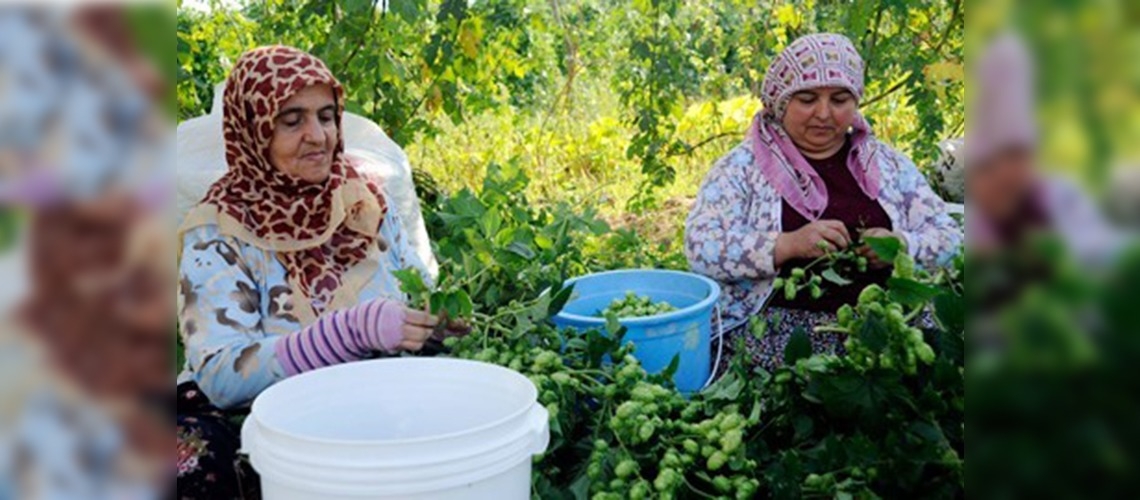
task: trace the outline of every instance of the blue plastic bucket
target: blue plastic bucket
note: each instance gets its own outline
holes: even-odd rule
[[[631,291],[641,296],[647,296],[655,302],[668,302],[678,310],[669,313],[643,318],[619,319],[620,323],[628,329],[624,339],[635,344],[635,356],[649,373],[658,373],[669,365],[675,355],[679,355],[679,365],[674,377],[674,383],[681,392],[692,393],[701,390],[708,380],[710,372],[710,340],[712,336],[712,315],[720,294],[720,287],[715,281],[692,273],[662,270],[616,270],[588,275],[568,280],[564,286],[575,285],[572,297],[553,321],[557,326],[585,330],[595,328],[605,331],[605,319],[597,315],[614,300]]]

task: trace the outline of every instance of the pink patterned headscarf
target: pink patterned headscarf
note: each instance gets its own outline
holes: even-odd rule
[[[782,126],[782,120],[789,101],[796,92],[823,87],[840,87],[849,90],[858,100],[862,100],[864,88],[864,63],[851,41],[842,35],[822,33],[799,38],[781,52],[770,66],[765,76],[762,89],[763,110],[756,115],[749,133],[752,139],[755,162],[765,177],[788,203],[808,220],[818,220],[827,206],[828,196],[825,183],[799,151]],[[865,119],[857,113],[850,139],[852,146],[847,165],[861,188],[872,199],[879,198],[880,174],[875,156],[879,147]]]
[[[1038,144],[1037,129],[1034,119],[1034,67],[1029,49],[1018,35],[1007,33],[996,38],[987,48],[974,69],[976,91],[971,94],[971,102],[968,111],[968,129],[965,145],[966,166],[977,164],[1008,148],[1022,148],[1033,149]]]
[[[985,161],[1010,148],[1023,148],[1032,150],[1038,146],[1038,133],[1034,115],[1034,87],[1035,69],[1029,48],[1017,34],[1005,33],[994,39],[987,47],[973,69],[975,89],[972,93],[967,115],[967,132],[964,151],[966,169]],[[997,245],[1000,241],[996,223],[979,210],[972,210],[966,229],[967,245],[972,248],[982,248]],[[1048,204],[1043,184],[1037,183],[1032,194],[1034,204],[1039,207]]]

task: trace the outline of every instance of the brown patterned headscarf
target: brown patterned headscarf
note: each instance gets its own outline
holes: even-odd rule
[[[293,307],[305,325],[324,311],[354,305],[359,291],[378,267],[378,251],[387,250],[377,233],[387,208],[377,179],[366,179],[351,166],[345,156],[341,123],[344,111],[344,90],[322,61],[298,49],[282,46],[269,46],[250,50],[240,57],[227,80],[223,98],[223,128],[228,172],[212,186],[202,201],[187,216],[180,233],[201,225],[216,224],[221,233],[275,254],[285,266],[296,305],[308,303],[313,307]],[[286,175],[270,163],[269,147],[274,131],[274,119],[281,106],[299,91],[317,84],[327,84],[333,89],[337,110],[338,143],[334,152],[330,176],[324,183],[307,183]]]

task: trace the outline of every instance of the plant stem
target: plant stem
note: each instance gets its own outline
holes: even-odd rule
[[[719,498],[707,493],[697,488],[689,482],[689,480],[682,474],[682,478],[684,483],[690,490],[703,498],[714,499]]]
[[[924,305],[919,305],[904,317],[904,323],[908,324],[924,310]]]

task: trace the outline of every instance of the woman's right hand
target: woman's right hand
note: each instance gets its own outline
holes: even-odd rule
[[[851,238],[843,222],[836,220],[820,220],[808,224],[793,232],[781,233],[777,239],[775,250],[775,264],[778,268],[792,259],[809,259],[821,257],[828,252],[846,249],[850,244]]]

